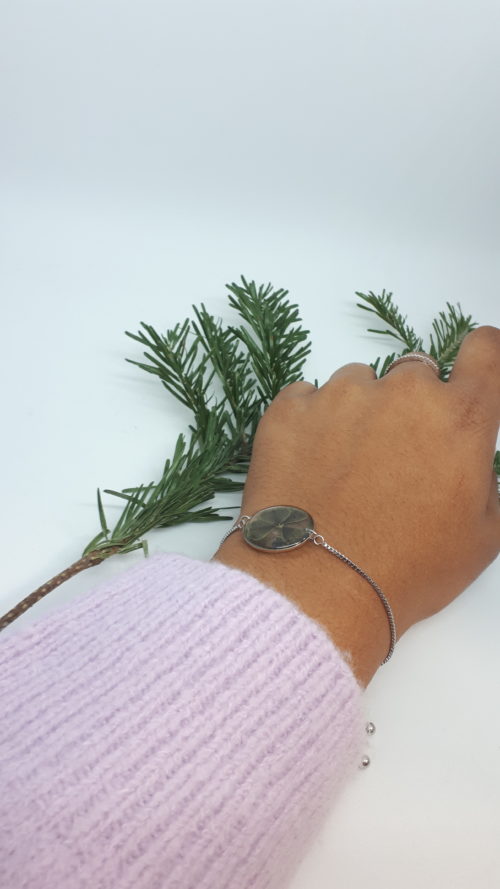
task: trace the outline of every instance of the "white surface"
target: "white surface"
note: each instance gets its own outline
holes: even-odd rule
[[[371,317],[355,307],[354,290],[391,290],[413,324],[424,333],[446,301],[457,302],[481,324],[499,324],[499,78],[500,8],[496,2],[251,2],[57,2],[24,0],[1,10],[3,136],[2,141],[2,466],[3,611],[75,559],[98,528],[94,491],[154,480],[188,418],[155,380],[123,360],[142,352],[122,331],[137,331],[142,320],[162,330],[189,314],[191,304],[204,300],[212,312],[227,315],[223,283],[244,275],[290,288],[314,341],[306,377],[323,381],[333,369],[351,360],[369,361],[391,350],[391,344],[365,332]],[[495,562],[447,612],[415,628],[401,641],[394,659],[378,673],[366,694],[366,709],[378,732],[368,744],[373,764],[351,782],[293,884],[293,889],[419,889],[423,886],[490,889],[500,881],[499,814],[499,562]],[[149,534],[151,550],[175,550],[208,559],[224,527],[207,524]],[[5,632],[18,632],[24,624],[143,557],[134,552],[72,579]]]

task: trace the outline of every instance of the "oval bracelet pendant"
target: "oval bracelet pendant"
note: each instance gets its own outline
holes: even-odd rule
[[[313,518],[308,512],[298,507],[287,505],[277,505],[260,509],[251,516],[243,514],[222,538],[221,545],[235,530],[241,530],[245,540],[249,545],[258,550],[270,552],[286,551],[299,547],[309,540],[322,547],[353,569],[371,585],[385,610],[389,622],[390,642],[388,652],[382,663],[387,663],[394,651],[397,640],[396,624],[390,603],[376,582],[356,564],[326,541],[323,536],[315,531]]]
[[[267,551],[278,551],[289,550],[301,546],[309,539],[314,528],[313,519],[305,510],[292,506],[272,506],[257,511],[246,523],[243,528],[243,537],[249,545],[257,549]]]

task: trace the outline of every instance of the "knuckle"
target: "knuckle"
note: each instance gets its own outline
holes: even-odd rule
[[[261,418],[260,423],[265,429],[270,429],[295,422],[296,418],[303,415],[307,408],[306,400],[302,397],[290,395],[286,397],[276,397],[269,405]]]
[[[483,325],[476,328],[476,332],[482,336],[493,338],[493,341],[500,344],[500,328],[492,325]]]
[[[349,362],[341,367],[342,372],[361,369],[366,371],[367,366],[364,362]],[[350,381],[355,382],[355,380],[352,380],[352,376]],[[336,379],[334,376],[332,382]]]
[[[341,399],[348,400],[356,400],[366,393],[366,389],[358,379],[346,376],[341,376],[330,381],[327,388],[328,394],[333,398],[337,400]]]
[[[478,348],[483,346],[495,348],[500,350],[500,329],[492,325],[483,325],[473,329],[473,330],[468,333],[466,338],[475,343],[476,339]]]

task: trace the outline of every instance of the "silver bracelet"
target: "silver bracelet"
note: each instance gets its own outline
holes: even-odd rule
[[[243,515],[238,520],[223,537],[220,545],[236,530],[242,530],[245,541],[254,548],[266,552],[278,552],[294,549],[309,541],[322,547],[342,561],[363,577],[374,589],[385,610],[388,619],[390,631],[390,644],[388,652],[381,664],[386,664],[393,654],[397,639],[395,620],[391,607],[386,597],[374,580],[346,556],[325,541],[323,536],[314,530],[314,521],[310,514],[299,507],[277,505],[258,510],[253,516]]]

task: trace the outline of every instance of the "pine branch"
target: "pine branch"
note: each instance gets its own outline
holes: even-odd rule
[[[192,436],[187,450],[183,436],[179,437],[172,462],[167,459],[160,483],[115,491],[107,489],[106,493],[126,501],[126,506],[112,533],[108,530],[99,493],[98,502],[101,530],[83,552],[100,551],[119,545],[122,552],[148,545],[140,538],[154,528],[167,527],[187,521],[214,521],[228,519],[212,507],[194,508],[212,499],[217,493],[241,490],[244,482],[231,480],[228,475],[244,475],[248,469],[255,430],[266,405],[283,386],[301,377],[300,373],[310,348],[306,332],[301,328],[298,307],[289,303],[286,291],[248,283],[242,275],[242,285],[226,285],[231,294],[229,302],[250,328],[223,327],[207,310],[203,302],[200,308],[193,306],[196,321],[179,323],[162,338],[151,325],[140,322],[149,336],[127,334],[149,347],[154,354],[144,353],[152,365],[134,362],[143,369],[160,377],[164,386],[179,400],[192,409],[197,426],[190,426]],[[217,402],[210,387],[215,375],[223,388],[223,399]]]
[[[406,319],[392,301],[392,293],[387,293],[384,289],[381,295],[377,296],[371,290],[367,295],[357,291],[355,295],[364,300],[369,304],[356,303],[358,307],[374,314],[393,329],[384,329],[384,330],[368,328],[369,332],[390,336],[401,341],[406,347],[406,351],[423,351],[422,339],[416,336],[414,329],[407,324]]]
[[[143,353],[150,363],[139,362],[126,358],[127,362],[134,364],[147,372],[158,376],[166,389],[180,402],[192,410],[197,428],[202,429],[207,421],[208,401],[207,393],[215,372],[209,368],[209,354],[203,354],[198,336],[192,337],[190,320],[186,319],[182,325],[178,323],[163,336],[157,333],[151,325],[141,322],[146,334],[139,330],[138,335],[125,330],[126,335],[149,348],[152,351]]]
[[[441,379],[447,380],[464,337],[478,324],[471,321],[472,315],[465,317],[462,313],[460,303],[458,303],[458,311],[454,306],[447,302],[448,316],[442,310],[432,324],[434,335],[430,334],[430,346],[426,351],[438,362],[441,372]]]
[[[448,315],[442,310],[432,324],[434,335],[430,333],[430,344],[426,350],[423,345],[423,341],[406,322],[406,318],[392,301],[392,293],[386,294],[385,289],[379,297],[372,292],[367,295],[359,292],[355,294],[368,302],[368,306],[357,303],[360,308],[372,312],[394,328],[393,330],[367,329],[372,332],[390,336],[403,342],[406,347],[400,353],[394,352],[385,357],[377,377],[383,377],[392,361],[410,351],[424,351],[436,360],[440,368],[440,379],[446,382],[464,337],[478,325],[472,321],[472,315],[464,316],[459,302],[457,309],[447,301]],[[377,374],[381,360],[379,356],[371,365]]]
[[[245,474],[249,466],[254,436],[262,412],[284,386],[302,378],[302,369],[310,348],[307,331],[302,328],[297,305],[288,302],[288,291],[249,282],[242,276],[241,283],[227,285],[230,306],[240,315],[243,325],[225,327],[208,312],[202,302],[200,309],[193,306],[196,321],[186,320],[160,336],[151,325],[140,322],[144,331],[125,334],[150,350],[143,353],[148,363],[124,359],[158,378],[169,393],[192,411],[195,426],[189,425],[191,435],[188,445],[183,434],[178,437],[172,459],[166,459],[160,481],[105,492],[125,505],[114,527],[110,531],[99,489],[96,498],[101,531],[87,544],[81,558],[32,593],[0,619],[0,630],[71,576],[118,553],[127,553],[141,548],[148,555],[147,533],[155,528],[164,528],[183,523],[229,520],[215,506],[207,505],[218,493],[241,491],[245,483],[228,476]],[[450,304],[433,322],[429,349],[423,349],[423,343],[392,300],[392,295],[384,290],[381,295],[356,293],[366,304],[356,304],[379,317],[388,327],[382,330],[369,328],[370,332],[389,336],[403,344],[404,350],[378,359],[371,365],[380,378],[394,359],[409,351],[426,351],[439,363],[441,379],[446,380],[465,335],[477,325]],[[212,389],[215,378],[221,384],[223,396],[218,402]],[[500,454],[497,450],[494,462],[494,470],[500,477]]]
[[[229,328],[246,347],[253,371],[257,381],[257,390],[264,406],[268,405],[282,388],[290,383],[301,379],[301,371],[307,356],[311,352],[310,343],[307,339],[309,331],[301,329],[298,306],[287,301],[288,291],[282,289],[274,290],[271,284],[257,288],[254,281],[249,283],[242,275],[242,285],[234,283],[226,285],[231,295],[229,299],[230,306],[236,310],[246,324]]]
[[[223,328],[220,318],[217,322],[202,302],[200,309],[193,305],[193,309],[197,322],[192,321],[192,328],[205,351],[223,388],[225,406],[228,410],[226,418],[228,430],[231,436],[239,436],[246,441],[246,432],[249,426],[253,428],[255,419],[260,417],[262,410],[262,401],[256,394],[256,382],[246,355],[240,348],[240,340],[230,328]]]
[[[119,546],[121,552],[127,552],[144,545],[143,536],[153,529],[168,527],[187,522],[228,520],[212,506],[195,509],[200,505],[213,499],[216,493],[240,491],[244,482],[231,480],[225,474],[231,471],[234,455],[234,443],[219,428],[219,412],[214,408],[210,413],[207,428],[203,436],[193,433],[187,446],[184,434],[179,435],[172,459],[167,459],[159,482],[125,488],[120,491],[105,488],[105,492],[125,502],[125,507],[112,532],[109,529],[102,509],[101,532],[87,546],[83,554],[104,551]],[[207,448],[207,434],[212,446]]]
[[[242,276],[242,285],[227,285],[233,295],[230,302],[249,327],[225,328],[208,313],[204,305],[194,309],[196,321],[179,323],[162,336],[150,325],[141,322],[142,332],[125,334],[149,349],[143,353],[147,362],[125,360],[158,377],[168,392],[193,412],[189,445],[180,434],[172,459],[167,459],[159,482],[105,492],[125,505],[114,527],[110,530],[99,490],[97,500],[100,530],[87,545],[81,558],[14,607],[0,622],[1,629],[62,582],[82,570],[118,553],[127,553],[141,548],[147,556],[148,546],[144,535],[154,528],[164,528],[185,522],[228,521],[218,508],[206,504],[219,493],[241,491],[245,482],[228,476],[243,476],[248,470],[255,430],[266,405],[283,386],[301,377],[301,368],[310,349],[306,331],[301,330],[298,309],[286,300],[287,291],[249,284]],[[217,402],[212,387],[215,376],[222,384],[223,398]]]
[[[107,489],[106,493],[125,501],[126,506],[112,533],[108,529],[99,493],[98,502],[101,530],[83,552],[104,551],[119,544],[121,552],[147,545],[141,537],[153,528],[166,527],[188,521],[212,521],[228,519],[213,507],[195,508],[222,492],[241,490],[244,482],[231,480],[228,475],[245,474],[248,469],[255,430],[266,405],[283,386],[301,377],[301,369],[310,350],[307,331],[302,330],[298,309],[286,299],[287,291],[246,281],[242,275],[242,284],[226,285],[230,293],[229,303],[249,326],[225,327],[208,312],[204,304],[199,308],[193,306],[195,320],[178,324],[164,336],[160,336],[151,325],[141,324],[149,336],[127,334],[150,348],[153,355],[145,353],[151,364],[131,362],[160,377],[164,386],[194,413],[196,426],[190,426],[192,437],[187,450],[183,436],[179,437],[172,462],[167,459],[160,482],[116,491]],[[210,388],[215,375],[222,385],[223,399],[217,402]]]

